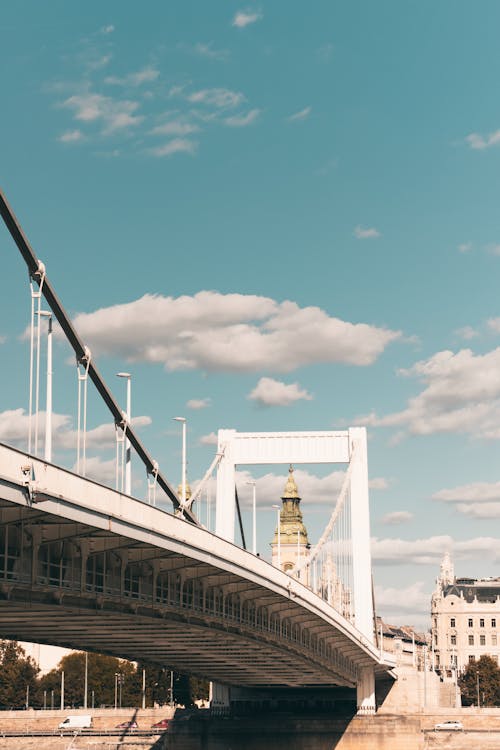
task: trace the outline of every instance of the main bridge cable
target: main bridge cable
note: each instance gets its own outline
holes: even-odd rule
[[[44,273],[44,268],[29,243],[2,190],[0,190],[0,212],[5,224],[27,265],[30,278],[38,284],[45,299],[59,323],[75,353],[77,362],[84,367],[88,367],[88,374],[113,417],[116,425],[121,428],[145,466],[148,475],[153,474],[157,482],[172,502],[175,510],[180,512],[186,520],[196,525],[201,525],[190,509],[184,508],[176,493],[165,477],[158,470],[156,462],[151,458],[127,421],[118,405],[92,360],[88,361],[89,353],[72,324],[47,277]]]

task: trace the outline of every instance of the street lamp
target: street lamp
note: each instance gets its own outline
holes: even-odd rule
[[[52,377],[53,373],[52,368],[52,335],[53,331],[52,322],[52,312],[41,310],[38,313],[40,317],[47,317],[48,321],[47,346],[47,362],[46,385],[46,403],[45,434],[44,459],[49,462],[52,460]]]
[[[277,526],[278,548],[278,552],[277,556],[278,568],[281,569],[281,542],[280,525],[280,521],[281,509],[279,505],[274,504],[271,506],[277,510]]]
[[[125,494],[131,496],[131,448],[129,439],[127,437],[125,445],[126,454],[125,471]],[[126,395],[127,401],[126,412],[127,428],[131,422],[131,374],[126,372],[119,372],[116,377],[125,378],[127,381],[127,388]]]
[[[84,709],[87,709],[88,693],[88,652],[85,652],[85,656],[84,679]]]
[[[181,495],[182,505],[184,506],[186,502],[186,487],[187,483],[186,476],[187,465],[186,454],[186,431],[187,419],[183,417],[176,417],[172,420],[182,423],[182,457],[181,480]]]
[[[256,552],[256,480],[249,480],[246,484],[252,486],[253,490],[253,500],[252,504],[253,510],[253,522],[252,526],[253,532],[253,547],[252,551],[255,556]]]
[[[115,683],[114,698],[114,705],[115,711],[117,708],[117,693],[118,679],[119,673],[117,672],[116,671],[114,675],[115,679]]]

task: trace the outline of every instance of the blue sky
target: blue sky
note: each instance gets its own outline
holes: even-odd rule
[[[4,7],[0,32],[2,98],[2,186],[57,291],[118,399],[124,400],[124,383],[114,378],[119,369],[132,372],[133,411],[143,441],[175,485],[179,481],[180,435],[172,416],[188,417],[189,479],[201,478],[215,451],[209,437],[223,426],[244,431],[330,429],[365,423],[368,428],[374,570],[379,612],[392,622],[424,624],[440,557],[451,550],[458,575],[497,575],[499,560],[500,347],[498,180],[500,164],[500,105],[496,92],[500,61],[497,38],[500,9],[497,2],[412,2],[218,3],[178,2],[37,3],[27,0]],[[23,335],[29,320],[29,288],[22,260],[4,228],[0,228],[2,254],[0,440],[23,444],[28,393],[28,345]],[[72,467],[77,380],[66,346],[56,346],[55,401],[58,459]],[[319,537],[339,485],[339,468],[303,467],[297,478],[311,539]],[[259,547],[264,555],[274,527],[271,506],[284,483],[285,467],[258,468]],[[96,478],[112,475],[113,446],[105,427],[107,415],[93,395],[89,402],[90,453]],[[240,493],[247,509],[250,497],[246,473],[240,475]],[[134,463],[134,491],[144,493],[143,473]]]

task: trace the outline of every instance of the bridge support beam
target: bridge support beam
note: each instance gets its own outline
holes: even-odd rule
[[[367,452],[367,441],[366,428],[349,428],[349,444],[353,463],[351,477],[351,520],[353,561],[353,577],[355,626],[370,642],[374,643],[374,620],[371,573],[371,551],[368,479]]]
[[[358,715],[369,715],[374,714],[376,710],[375,695],[375,677],[374,670],[369,667],[360,670],[359,680],[357,684],[357,711]]]
[[[217,474],[216,493],[216,506],[215,533],[219,536],[231,542],[234,542],[235,536],[235,464],[233,458],[233,443],[236,432],[235,430],[219,430],[218,439],[218,452],[223,454],[223,458],[220,462]]]

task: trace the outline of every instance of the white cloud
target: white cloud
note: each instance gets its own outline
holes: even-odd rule
[[[260,109],[252,109],[245,115],[236,115],[224,118],[224,124],[231,127],[244,127],[249,125],[255,122],[258,118],[260,113]]]
[[[470,340],[479,336],[479,333],[475,329],[470,326],[466,326],[456,330],[455,334],[459,336],[465,340]]]
[[[225,61],[229,56],[229,51],[224,49],[214,49],[212,41],[208,43],[196,43],[193,48],[194,53],[206,58],[221,61]]]
[[[312,110],[311,106],[307,106],[307,107],[291,115],[287,119],[292,122],[304,120],[309,117]]]
[[[78,129],[74,129],[76,130],[67,131],[59,136],[58,140],[63,143],[72,143],[80,141],[84,138],[83,133]]]
[[[218,436],[213,432],[212,432],[208,434],[200,437],[199,439],[199,443],[203,445],[217,445],[218,443]]]
[[[460,513],[469,517],[479,519],[489,519],[500,518],[500,482],[495,482],[491,483],[479,481],[473,483],[440,490],[433,495],[433,499],[439,501],[455,503],[455,510]]]
[[[220,88],[213,88],[196,91],[187,96],[187,100],[193,103],[208,105],[212,105],[220,109],[224,109],[233,108],[242,104],[245,100],[244,95],[240,92],[235,92],[228,89]]]
[[[460,253],[467,253],[471,251],[473,246],[471,242],[465,242],[467,243],[462,243],[458,245],[458,249]]]
[[[258,21],[262,19],[262,14],[258,12],[248,12],[240,11],[235,14],[232,23],[232,25],[238,28],[243,28]]]
[[[470,504],[464,503],[459,503],[455,506],[457,511],[467,516],[477,519],[493,519],[500,518],[500,502],[494,502],[490,503],[474,503]]]
[[[0,441],[17,446],[26,446],[29,432],[29,417],[23,408],[5,411],[0,413]],[[77,433],[72,427],[71,416],[52,412],[53,445],[55,449],[68,450],[74,450],[77,444]],[[115,429],[110,416],[110,422],[104,423],[86,431],[86,443],[88,448],[96,448],[105,449],[115,447]],[[151,424],[151,418],[147,416],[137,416],[132,419],[132,425],[136,430]],[[45,412],[41,411],[38,417],[38,439],[43,442],[45,429]],[[32,433],[34,436],[35,426],[35,416],[32,414]]]
[[[85,463],[85,474],[88,478],[105,485],[114,487],[116,480],[116,459],[104,460],[97,456],[87,456]],[[76,471],[76,463],[73,468],[73,471]]]
[[[399,332],[362,323],[353,324],[330,316],[318,307],[300,308],[296,303],[288,301],[279,303],[272,299],[254,295],[226,294],[210,291],[201,291],[195,295],[176,298],[146,295],[136,301],[77,315],[74,321],[77,330],[90,345],[93,352],[119,356],[131,362],[142,361],[163,363],[169,371],[199,369],[214,371],[255,372],[262,371],[289,372],[301,366],[323,362],[336,362],[364,366],[373,363],[388,344],[402,336]]]
[[[150,149],[150,153],[154,156],[159,157],[167,157],[179,153],[185,153],[193,155],[197,149],[197,142],[188,139],[176,138],[169,141],[162,146]]]
[[[102,27],[101,26],[100,32],[105,35],[113,33],[115,29],[114,25],[110,24]]]
[[[478,481],[473,483],[462,485],[452,488],[443,489],[433,494],[432,498],[436,500],[447,502],[475,502],[500,501],[500,482],[489,483],[489,482]]]
[[[93,71],[99,70],[105,67],[109,64],[112,59],[112,54],[100,55],[98,56],[95,51],[90,53],[89,59],[86,60],[84,64],[88,70]]]
[[[105,125],[103,133],[107,134],[137,125],[142,121],[144,117],[132,114],[139,108],[139,103],[128,100],[117,100],[98,94],[86,93],[72,96],[65,100],[62,106],[73,110],[75,119],[85,122],[101,122]]]
[[[491,243],[486,248],[489,254],[496,256],[500,256],[500,244],[496,243]]]
[[[397,525],[401,524],[406,523],[412,520],[414,516],[412,512],[406,511],[395,511],[386,514],[381,518],[382,523],[389,525]]]
[[[207,408],[211,405],[211,398],[205,398],[203,399],[191,399],[187,401],[186,405],[188,409],[195,410],[199,410]]]
[[[375,490],[383,490],[388,488],[389,484],[388,480],[382,477],[375,477],[369,481],[369,488]]]
[[[149,134],[155,135],[184,136],[199,131],[199,126],[182,119],[174,119],[153,127]]]
[[[413,434],[425,435],[440,432],[459,432],[470,433],[475,437],[490,439],[500,439],[500,382],[498,375],[500,364],[500,347],[482,355],[476,355],[468,348],[455,353],[448,351],[438,352],[429,359],[417,363],[409,370],[401,370],[399,374],[420,379],[426,386],[420,394],[410,399],[405,410],[382,417],[372,414],[355,420],[368,425],[405,427]]]
[[[500,318],[492,318],[487,321],[487,325],[490,330],[496,333],[500,333]]]
[[[341,470],[335,470],[326,476],[319,477],[299,468],[294,468],[294,476],[297,486],[299,495],[302,500],[302,508],[313,509],[324,508],[326,504],[333,511],[346,473]],[[270,472],[261,477],[255,479],[256,483],[256,500],[258,506],[269,509],[272,504],[277,502],[283,494],[288,474],[288,466],[284,465],[281,473]],[[255,478],[249,470],[238,470],[235,475],[239,498],[243,508],[252,508],[252,487],[246,483]]]
[[[395,538],[378,539],[373,537],[371,546],[373,562],[380,565],[407,564],[429,564],[438,567],[445,551],[451,551],[455,561],[462,560],[471,560],[475,558],[488,559],[497,563],[500,559],[500,539],[491,537],[479,537],[463,541],[454,541],[451,536],[444,535],[409,541]]]
[[[134,87],[139,86],[145,83],[149,83],[156,80],[160,75],[159,70],[151,67],[147,67],[138,71],[130,73],[123,77],[109,76],[105,78],[105,83],[109,85],[128,86],[132,86]]]
[[[286,384],[268,377],[262,377],[256,386],[247,397],[249,400],[253,400],[264,406],[287,406],[299,400],[312,400],[313,397],[305,390],[300,388],[299,383]]]
[[[382,235],[377,229],[372,227],[370,228],[364,228],[359,225],[355,227],[353,232],[354,236],[358,239],[371,239],[378,238]]]
[[[384,614],[384,618],[396,616],[398,623],[402,624],[397,614],[401,612],[402,618],[410,612],[419,613],[430,611],[430,594],[424,590],[424,582],[418,581],[403,588],[375,586],[375,600],[379,614],[381,610],[388,615]]]
[[[500,129],[485,136],[475,133],[471,133],[465,138],[465,142],[474,150],[483,150],[500,144]]]

